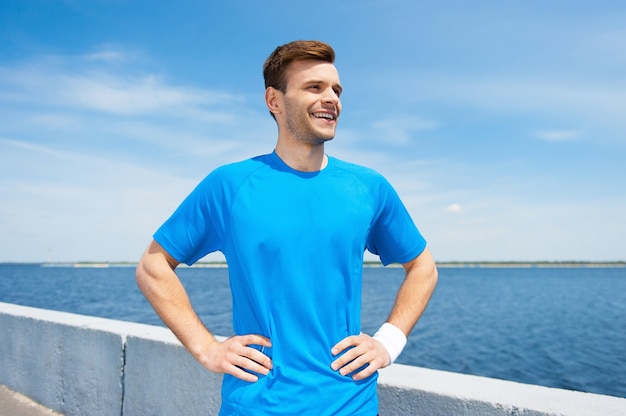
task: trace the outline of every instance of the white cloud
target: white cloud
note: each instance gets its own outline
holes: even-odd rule
[[[402,116],[397,116],[376,121],[372,123],[372,127],[380,132],[375,134],[379,137],[383,137],[386,144],[390,142],[401,145],[410,143],[414,140],[417,133],[423,131],[433,130],[439,128],[439,123],[432,120],[428,120],[416,115],[406,115]]]
[[[84,60],[93,62],[116,63],[126,62],[135,59],[138,54],[129,51],[124,48],[118,47],[111,45],[101,45],[92,52],[87,54],[82,57]]]
[[[220,91],[170,83],[166,77],[133,68],[133,54],[110,47],[78,58],[65,57],[0,67],[0,134],[15,140],[0,140],[0,249],[5,260],[43,260],[52,246],[58,260],[136,260],[157,227],[204,175],[218,165],[269,151],[274,143],[277,129],[265,110],[254,107],[245,97]],[[440,260],[599,258],[615,258],[624,227],[608,230],[598,214],[579,222],[583,212],[605,212],[604,218],[620,218],[620,201],[594,202],[559,201],[548,208],[541,192],[528,185],[528,176],[503,179],[505,172],[497,169],[511,160],[467,160],[460,156],[446,158],[447,148],[417,142],[428,132],[445,139],[448,133],[436,119],[445,117],[425,115],[417,100],[475,110],[473,114],[458,113],[459,118],[509,113],[559,114],[558,121],[534,120],[519,130],[527,131],[529,126],[566,126],[570,129],[543,129],[532,133],[545,140],[563,140],[592,135],[577,121],[600,114],[612,101],[625,98],[622,90],[597,87],[589,102],[583,101],[588,90],[557,83],[484,78],[468,83],[468,78],[442,77],[436,81],[417,75],[401,85],[413,105],[359,120],[351,125],[341,123],[337,138],[327,146],[330,154],[377,169],[392,182]],[[576,236],[612,242],[601,247],[575,247]],[[623,126],[623,119],[609,114],[604,116]],[[457,144],[461,151],[469,149],[471,142]],[[596,113],[592,104],[603,104]],[[625,104],[617,103],[615,115]]]
[[[0,138],[0,209],[0,246],[4,261],[45,261],[51,250],[59,261],[98,260],[102,255],[107,260],[136,260],[147,244],[152,233],[196,184],[196,179],[172,176],[158,170],[152,170],[111,158],[73,151],[65,151],[45,146]]]
[[[109,50],[89,56],[89,61],[95,61],[90,65],[75,65],[73,57],[57,57],[52,60],[43,59],[12,67],[0,67],[0,103],[27,104],[39,107],[52,106],[78,110],[97,111],[117,115],[133,116],[158,114],[170,117],[198,117],[212,122],[231,118],[227,110],[242,103],[242,98],[229,93],[168,84],[162,77],[150,74],[133,75],[99,65],[102,59],[117,59],[117,52]]]
[[[581,112],[589,115],[596,114],[605,118],[601,114],[612,115],[623,114],[626,109],[626,90],[612,86],[598,85],[569,84],[558,80],[547,80],[527,78],[513,79],[500,79],[461,81],[455,83],[451,80],[446,80],[447,92],[452,94],[461,99],[495,109],[512,109],[526,111],[546,111],[550,113],[571,112]]]
[[[1,261],[43,261],[50,256],[59,261],[92,260],[137,260],[153,233],[205,174],[219,165],[269,151],[274,142],[275,128],[268,114],[251,107],[245,98],[226,92],[173,84],[163,77],[132,68],[132,56],[110,49],[83,56],[38,59],[16,65],[0,66],[0,202],[0,243]]]
[[[81,123],[80,118],[68,113],[52,112],[41,112],[26,116],[27,123],[32,123],[40,126],[46,129],[55,130],[64,130],[73,129],[79,127]]]
[[[223,108],[229,108],[242,100],[228,93],[201,90],[178,86],[167,85],[161,78],[151,75],[127,78],[113,77],[107,74],[87,74],[75,76],[65,76],[57,78],[62,88],[55,91],[63,103],[67,105],[76,105],[89,109],[128,116],[161,113],[167,112],[170,117],[185,115],[201,116],[210,120],[222,120],[231,118],[230,114],[218,109],[209,110],[210,107],[218,105]]]
[[[451,213],[456,214],[460,214],[464,212],[464,211],[461,205],[457,203],[453,203],[445,208],[445,211]]]
[[[136,70],[132,66],[133,60],[129,52],[108,48],[86,55],[34,59],[17,65],[0,67],[0,134],[35,143],[48,143],[52,148],[69,149],[78,147],[88,152],[115,152],[127,159],[131,156],[137,161],[151,159],[155,162],[164,158],[186,156],[190,159],[185,167],[193,169],[194,163],[206,169],[220,161],[231,161],[241,157],[248,157],[271,147],[276,131],[268,114],[252,107],[245,97],[227,92],[169,83],[164,77]],[[259,140],[259,135],[269,138],[266,142]],[[116,61],[117,66],[109,66],[110,61]],[[176,166],[170,163],[164,169]]]
[[[536,194],[521,192],[521,186],[503,183],[498,186],[484,183],[470,189],[465,189],[434,185],[440,189],[431,189],[418,201],[413,201],[408,207],[418,226],[426,238],[436,259],[440,261],[471,260],[603,260],[620,259],[624,257],[620,234],[626,233],[626,223],[607,219],[622,218],[624,196],[615,195],[602,199],[581,200],[559,196],[552,198],[541,198]],[[464,201],[460,203],[444,205],[443,201]]]
[[[387,87],[385,91],[397,91],[396,96],[387,100],[411,103],[417,99],[421,103],[443,105],[447,108],[462,109],[473,112],[486,112],[493,117],[504,115],[513,115],[518,119],[522,117],[538,117],[562,122],[574,120],[578,128],[589,126],[615,129],[620,133],[616,135],[623,141],[626,134],[626,88],[621,81],[601,80],[594,81],[553,78],[545,74],[539,75],[518,76],[514,74],[496,75],[489,77],[473,75],[463,75],[436,73],[391,73],[386,76],[394,83],[394,87]]]

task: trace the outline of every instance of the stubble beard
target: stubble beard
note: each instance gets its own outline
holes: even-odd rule
[[[286,106],[286,126],[291,136],[295,138],[299,142],[313,146],[319,146],[334,138],[334,130],[331,136],[326,136],[316,132],[313,126],[308,112],[299,111],[291,106]]]

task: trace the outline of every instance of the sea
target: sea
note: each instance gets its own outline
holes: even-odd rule
[[[626,398],[626,267],[473,267],[461,265],[457,267],[440,267],[438,285],[427,309],[412,333],[398,363],[553,387]],[[163,325],[137,287],[132,266],[120,267],[72,265],[2,264],[0,268],[0,301],[34,307],[156,325]],[[193,267],[176,269],[200,317],[214,333],[226,336],[233,335],[227,267]],[[362,315],[362,331],[371,334],[385,321],[404,276],[403,268],[366,267],[363,274]]]

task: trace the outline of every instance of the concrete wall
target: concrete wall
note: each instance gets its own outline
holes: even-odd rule
[[[163,415],[172,416],[214,415],[219,409],[221,376],[206,371],[196,363],[167,329],[160,327],[91,317],[0,303],[0,383],[27,396],[51,409],[69,415],[108,416]],[[394,365],[380,372],[379,393],[381,415],[495,415],[577,415],[626,416],[626,399],[549,388],[401,365]]]

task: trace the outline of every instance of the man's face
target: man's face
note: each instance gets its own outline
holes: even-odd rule
[[[292,62],[286,73],[286,90],[283,96],[285,121],[285,125],[288,134],[298,141],[313,145],[318,145],[334,138],[337,123],[341,108],[340,95],[342,90],[337,69],[330,63],[314,60]]]

